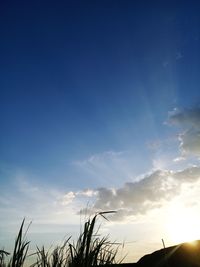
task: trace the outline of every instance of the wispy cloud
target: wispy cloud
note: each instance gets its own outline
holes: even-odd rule
[[[0,202],[0,212],[2,220],[1,221],[2,223],[4,217],[9,223],[18,223],[25,216],[29,220],[34,220],[35,224],[56,224],[77,223],[77,219],[74,211],[79,210],[78,204],[73,201],[75,197],[75,193],[70,191],[66,193],[55,188],[50,187],[47,185],[36,185],[25,175],[20,174],[13,178],[13,185],[9,188],[4,188],[4,192],[0,190],[1,195]]]
[[[134,155],[127,151],[105,151],[105,152],[97,154],[92,155],[86,159],[72,162],[73,167],[81,171],[82,174],[87,175],[87,177],[91,177],[92,181],[95,181],[95,184],[101,184],[105,186],[111,185],[114,183],[115,185],[124,183],[124,179],[130,180],[134,173],[134,171],[139,167],[134,164],[136,155]]]

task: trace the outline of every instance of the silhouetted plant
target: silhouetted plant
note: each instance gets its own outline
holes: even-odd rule
[[[29,242],[25,240],[26,232],[23,235],[23,229],[25,220],[23,220],[21,225],[20,228],[19,232],[15,241],[14,248],[13,252],[10,259],[8,260],[4,257],[9,255],[11,254],[3,250],[0,250],[0,267],[23,267],[27,254],[29,246]]]
[[[92,266],[105,265],[112,264],[115,260],[117,249],[113,248],[113,243],[110,242],[107,237],[100,238],[98,234],[98,229],[95,233],[95,225],[97,216],[102,215],[105,219],[104,215],[113,211],[108,212],[103,212],[96,214],[90,221],[90,219],[84,224],[84,228],[77,241],[76,244],[69,243],[70,252],[69,263],[69,267],[80,266],[87,267]]]
[[[98,215],[106,219],[104,214],[112,213],[115,211],[108,211],[106,212],[101,212],[94,215],[92,219],[89,218],[85,223],[83,229],[78,238],[77,242],[70,242],[71,237],[66,240],[62,246],[58,246],[52,251],[46,251],[43,246],[40,250],[37,246],[37,251],[29,256],[36,256],[36,261],[29,267],[90,267],[102,265],[108,265],[112,264],[116,262],[115,258],[118,250],[119,244],[109,242],[108,236],[104,237],[100,237],[98,233],[99,228],[96,231],[95,227]],[[4,258],[10,254],[4,250],[0,250],[0,267],[23,267],[26,259],[29,247],[29,242],[25,239],[27,230],[23,235],[23,229],[25,220],[23,220],[17,237],[15,243],[13,252],[10,259],[7,262]],[[117,244],[117,247],[112,246]]]
[[[5,256],[7,256],[11,253],[9,253],[4,250],[0,250],[0,267],[6,267],[5,258]]]

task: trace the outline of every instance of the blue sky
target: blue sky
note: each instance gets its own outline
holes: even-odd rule
[[[121,1],[27,1],[2,1],[0,12],[0,61],[0,178],[1,186],[0,209],[0,231],[4,232],[4,241],[8,237],[11,230],[25,216],[35,221],[36,232],[42,230],[41,223],[48,226],[53,236],[64,223],[69,224],[71,230],[79,221],[78,212],[89,201],[95,210],[108,208],[119,210],[118,217],[109,229],[113,228],[113,235],[118,236],[117,223],[130,219],[121,203],[130,203],[130,214],[138,220],[137,231],[132,230],[134,235],[141,233],[137,240],[141,240],[145,235],[141,229],[143,223],[153,227],[149,230],[154,237],[156,226],[147,211],[162,212],[163,201],[167,202],[169,211],[175,197],[183,197],[181,190],[168,192],[166,187],[166,198],[154,198],[146,188],[157,186],[151,183],[155,180],[158,188],[163,188],[160,180],[169,182],[167,177],[172,176],[175,184],[181,188],[185,185],[185,174],[190,170],[194,175],[194,180],[197,184],[196,172],[199,165],[200,144],[199,139],[199,113],[200,21],[199,15],[200,7],[199,1]],[[145,248],[157,248],[164,230],[157,231],[158,239],[149,241]],[[138,245],[139,253],[130,259],[139,257],[146,250]],[[123,229],[120,234],[126,238],[128,230]],[[127,191],[126,183],[130,183],[131,192]],[[178,176],[182,177],[181,183],[176,180]],[[146,201],[152,204],[146,208]],[[160,230],[164,225],[160,221]],[[196,193],[192,194],[197,201]]]

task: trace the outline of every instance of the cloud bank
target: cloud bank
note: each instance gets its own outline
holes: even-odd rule
[[[20,215],[21,219],[25,214],[29,218],[33,218],[37,223],[48,224],[56,224],[75,223],[78,218],[76,214],[82,209],[82,212],[86,212],[85,208],[89,199],[89,204],[93,204],[89,211],[90,213],[100,211],[117,210],[116,214],[112,215],[111,220],[120,221],[126,220],[130,216],[135,216],[147,214],[148,212],[157,208],[161,208],[166,204],[172,201],[178,196],[181,196],[184,191],[185,186],[189,188],[193,187],[196,190],[200,189],[200,166],[193,166],[180,171],[162,170],[158,170],[130,182],[125,183],[117,188],[102,187],[95,189],[90,189],[64,192],[41,188],[32,185],[26,181],[22,180],[18,185],[18,197],[12,197],[13,194],[5,196],[3,194],[0,199],[1,207],[1,214],[7,215],[5,217],[12,219],[16,219]],[[190,199],[190,202],[196,201],[196,199]]]
[[[153,209],[161,207],[165,203],[170,201],[182,192],[182,186],[186,184],[189,185],[197,185],[197,183],[200,179],[200,167],[193,166],[184,170],[175,172],[166,170],[159,170],[147,175],[142,179],[138,181],[134,182],[125,183],[122,188],[115,189],[111,189],[103,187],[96,190],[97,197],[93,207],[91,211],[99,211],[114,210],[119,211],[114,215],[112,217],[113,220],[122,220],[129,216],[133,216],[137,215],[144,214]]]

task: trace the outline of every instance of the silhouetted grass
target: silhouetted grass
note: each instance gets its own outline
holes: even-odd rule
[[[117,247],[113,247],[118,243],[110,243],[108,236],[102,237],[98,234],[98,230],[95,230],[96,221],[98,216],[101,216],[105,218],[104,214],[112,213],[113,211],[99,213],[93,216],[93,218],[87,220],[84,225],[83,230],[80,234],[76,242],[70,242],[71,238],[67,239],[62,246],[58,246],[51,251],[47,251],[43,246],[41,249],[37,247],[36,252],[28,256],[36,256],[36,261],[29,267],[86,267],[103,265],[107,265],[111,264],[116,263],[116,255],[118,250],[119,244]],[[23,267],[26,259],[29,247],[29,243],[26,239],[26,231],[23,235],[24,219],[23,221],[18,234],[15,243],[13,252],[11,255],[9,260],[6,260],[6,257],[8,257],[9,253],[3,250],[0,250],[0,267]]]
[[[23,236],[23,229],[25,220],[23,220],[21,226],[19,230],[19,232],[15,241],[14,248],[13,252],[8,262],[6,261],[5,256],[7,256],[11,254],[3,250],[0,250],[0,267],[23,267],[27,254],[29,247],[29,242],[25,240],[26,232]]]

